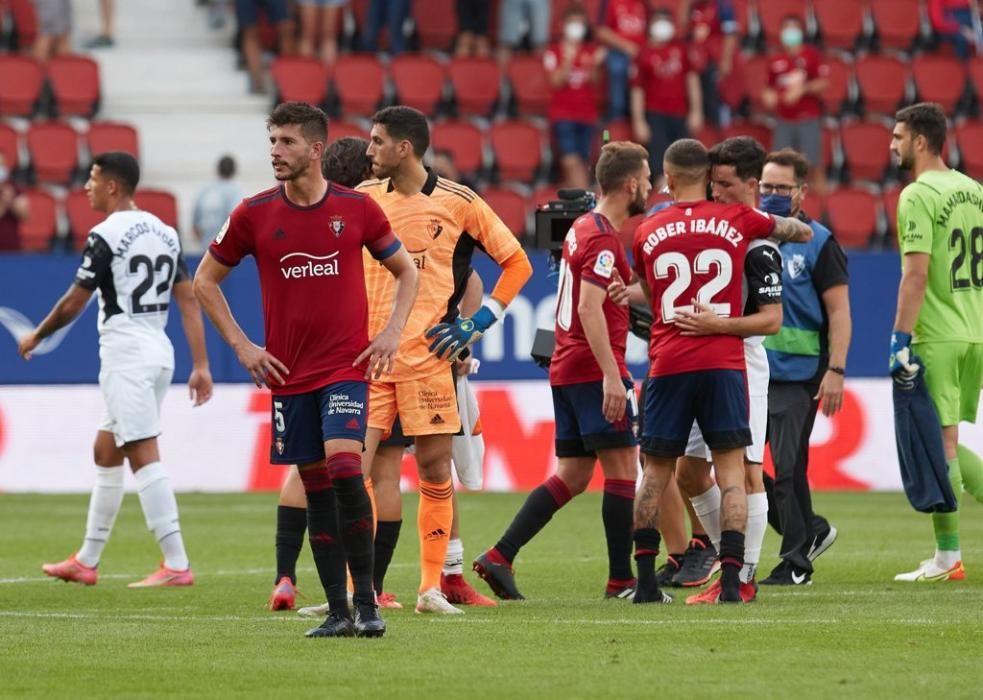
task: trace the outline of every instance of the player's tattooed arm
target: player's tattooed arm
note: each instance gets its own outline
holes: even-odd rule
[[[810,226],[804,222],[796,218],[772,215],[775,221],[774,229],[770,237],[774,240],[782,242],[806,242],[812,239],[813,232]]]

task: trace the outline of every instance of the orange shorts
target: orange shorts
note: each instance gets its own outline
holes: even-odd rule
[[[369,390],[369,410],[368,427],[378,429],[388,434],[398,414],[403,434],[407,436],[419,436],[460,433],[461,423],[458,411],[455,378],[450,366],[435,374],[423,378],[396,382],[371,382]]]

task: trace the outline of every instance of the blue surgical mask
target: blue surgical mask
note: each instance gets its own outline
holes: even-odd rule
[[[780,216],[788,217],[791,216],[792,206],[792,197],[789,195],[767,194],[769,195],[762,195],[760,201],[760,209],[766,212]]]
[[[795,26],[790,26],[785,28],[781,32],[780,37],[782,45],[788,48],[797,48],[803,43],[803,31],[799,28]]]

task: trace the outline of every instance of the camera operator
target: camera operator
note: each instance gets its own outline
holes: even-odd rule
[[[602,515],[609,557],[609,574],[604,596],[626,598],[633,596],[636,584],[631,565],[633,505],[637,471],[635,422],[637,411],[632,380],[624,362],[630,316],[627,307],[608,299],[607,287],[612,281],[629,279],[630,267],[617,231],[630,216],[643,213],[651,187],[647,151],[639,145],[622,141],[604,145],[595,172],[602,193],[596,208],[575,219],[562,244],[555,327],[555,347],[549,369],[555,416],[558,471],[532,492],[498,543],[475,560],[475,570],[500,598],[522,598],[516,586],[511,563],[517,554],[573,496],[584,492],[593,474],[595,461],[599,459],[605,476]]]

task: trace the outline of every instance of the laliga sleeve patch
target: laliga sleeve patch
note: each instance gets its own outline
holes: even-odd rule
[[[215,244],[221,244],[229,228],[230,224],[230,218],[227,218],[225,222],[217,234],[214,240]]]
[[[605,279],[611,279],[615,265],[615,257],[613,251],[602,250],[597,256],[593,270],[595,274]]]

